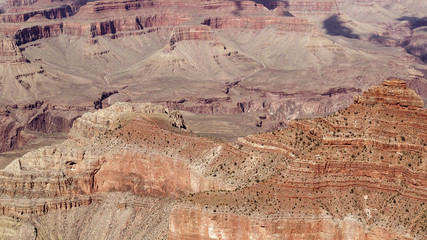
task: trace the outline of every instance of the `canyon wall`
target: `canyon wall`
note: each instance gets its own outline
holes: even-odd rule
[[[190,209],[174,209],[171,214],[169,226],[169,234],[168,239],[278,239],[356,239],[360,240],[401,238],[400,235],[378,228],[367,230],[355,219],[348,217],[344,220],[339,222],[335,221],[328,215],[320,216],[312,218],[308,216],[295,218],[273,218],[251,217],[239,215],[207,212],[202,210]],[[402,239],[411,239],[403,237]]]
[[[1,117],[3,120],[2,130],[0,136],[3,143],[1,146],[0,151],[8,151],[23,146],[28,139],[23,138],[21,132],[25,130],[32,131],[38,131],[46,133],[63,132],[69,131],[74,120],[85,112],[93,110],[93,107],[87,106],[80,106],[72,107],[64,105],[53,105],[39,101],[32,104],[18,105],[9,105],[5,106],[1,113]]]
[[[255,29],[262,29],[268,27],[274,27],[282,31],[291,32],[306,32],[312,30],[313,26],[307,19],[301,18],[272,17],[219,17],[221,18],[205,19],[203,24],[207,25],[213,28],[232,28]]]
[[[420,97],[406,87],[404,81],[393,79],[373,88],[354,100],[355,104],[333,115],[322,118],[292,121],[289,128],[277,132],[255,135],[240,139],[238,143],[264,151],[287,156],[278,174],[251,186],[233,191],[201,193],[188,196],[186,202],[174,208],[170,216],[169,231],[169,239],[215,239],[222,238],[245,239],[274,239],[278,237],[284,239],[308,239],[312,238],[325,239],[388,239],[392,238],[407,239],[421,239],[426,235],[423,224],[427,199],[425,168],[426,146],[425,120],[427,116]],[[403,137],[410,132],[411,139]]]
[[[374,87],[355,99],[355,104],[327,117],[292,121],[287,129],[240,138],[235,142],[227,142],[195,136],[189,132],[182,116],[177,112],[152,104],[117,103],[108,108],[85,114],[75,121],[66,141],[58,145],[44,147],[17,159],[0,172],[0,214],[9,217],[32,219],[36,216],[46,221],[59,214],[78,217],[81,211],[95,212],[109,201],[113,202],[118,214],[136,210],[132,200],[118,204],[117,199],[129,198],[147,202],[141,210],[166,204],[168,210],[161,214],[162,229],[151,227],[168,239],[215,239],[219,238],[250,239],[298,238],[303,239],[382,239],[386,238],[421,239],[426,235],[424,226],[427,197],[425,166],[427,136],[425,125],[427,114],[419,98],[402,80],[390,79],[379,86]],[[37,221],[25,223],[46,233],[61,234]],[[24,230],[16,226],[11,231],[22,234]],[[78,231],[86,227],[79,226],[68,231]],[[42,103],[26,107],[39,109]],[[149,202],[155,197],[160,205]],[[150,221],[146,217],[137,221]]]

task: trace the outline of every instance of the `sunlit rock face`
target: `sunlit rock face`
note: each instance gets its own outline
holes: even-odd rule
[[[287,125],[289,120],[301,117],[321,116],[349,106],[357,95],[393,75],[407,80],[408,84],[422,99],[426,99],[427,81],[425,77],[425,3],[421,1],[360,1],[348,0],[336,2],[331,0],[317,1],[230,1],[226,0],[204,1],[123,0],[117,1],[82,1],[13,0],[0,3],[0,107],[6,111],[14,105],[26,105],[41,101],[52,106],[83,110],[59,114],[54,111],[48,111],[53,118],[62,118],[62,114],[72,121],[85,112],[107,107],[116,102],[154,102],[172,109],[224,117],[230,125],[242,123],[233,119],[231,115],[244,113],[253,123],[234,137],[270,130]],[[7,130],[1,152],[21,147],[15,137],[20,131],[29,129],[30,115],[19,110],[8,116],[0,127]],[[223,137],[219,129],[205,124],[203,128]],[[51,129],[48,123],[35,130]],[[16,115],[22,116],[18,122],[12,118]]]
[[[7,230],[0,233],[9,238],[56,236],[73,236],[86,237],[109,234],[147,239],[213,239],[220,238],[243,239],[313,239],[382,239],[386,238],[420,239],[426,234],[424,227],[426,195],[426,124],[427,114],[418,97],[402,80],[390,79],[370,89],[355,99],[355,103],[349,107],[326,117],[291,121],[288,129],[246,136],[232,142],[197,136],[190,132],[181,114],[155,104],[117,103],[107,108],[86,114],[74,121],[67,140],[61,144],[40,148],[15,160],[0,172],[0,227]],[[110,223],[107,214],[122,219],[120,224]],[[78,224],[66,225],[70,219],[80,219]]]

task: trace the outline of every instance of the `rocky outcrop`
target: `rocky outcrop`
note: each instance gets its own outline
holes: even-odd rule
[[[297,0],[299,1],[277,1],[277,6],[278,6],[277,10],[286,10],[288,13],[298,15],[296,16],[313,15],[327,15],[337,13],[338,9],[337,4],[333,1],[303,1]]]
[[[413,90],[408,88],[403,80],[396,79],[392,79],[385,82],[380,86],[375,87],[371,88],[362,96],[355,98],[355,103],[358,103],[368,105],[384,104],[391,105],[399,105],[404,107],[415,108],[422,108],[424,105],[422,98],[417,95]]]
[[[62,6],[54,8],[41,10],[37,10],[28,12],[18,13],[13,13],[1,14],[0,17],[0,23],[22,23],[27,21],[32,17],[39,15],[47,20],[49,19],[53,20],[54,19],[59,19],[66,18],[76,13],[79,10],[67,5],[63,6]]]
[[[183,27],[175,28],[169,41],[170,46],[172,46],[176,43],[181,41],[190,40],[213,40],[215,39],[213,31],[208,27],[198,26],[194,26],[196,27]]]
[[[74,122],[67,141],[31,152],[16,160],[0,172],[0,211],[2,215],[30,219],[35,216],[48,219],[59,211],[72,214],[80,208],[89,209],[106,203],[103,199],[113,192],[127,192],[142,197],[165,199],[171,198],[178,199],[170,209],[168,220],[169,239],[203,239],[222,238],[245,239],[255,238],[270,239],[277,237],[286,239],[301,238],[337,239],[418,238],[425,236],[424,215],[427,198],[425,166],[427,133],[425,124],[427,115],[415,93],[407,88],[403,80],[391,79],[378,86],[372,88],[356,99],[354,105],[328,117],[292,121],[287,129],[248,136],[231,143],[198,137],[182,130],[187,128],[181,115],[160,106],[149,104],[119,103],[93,113],[86,113]],[[23,107],[27,109],[41,109],[42,102]]]
[[[144,198],[129,194],[117,193],[113,193],[108,195],[100,194],[91,196],[91,205],[70,206],[70,204],[62,203],[62,207],[58,207],[58,211],[55,207],[47,208],[47,213],[38,216],[39,219],[32,218],[28,221],[17,218],[0,216],[0,234],[3,238],[10,239],[30,239],[61,238],[72,239],[76,238],[85,239],[108,238],[119,239],[123,238],[138,239],[163,239],[167,238],[167,229],[169,213],[174,201],[170,199],[164,199],[145,197]],[[79,218],[81,221],[74,221]]]
[[[42,24],[30,27],[25,27],[15,32],[14,37],[16,40],[16,44],[19,45],[45,38],[60,36],[60,34],[65,34],[73,36],[87,36],[94,37],[109,34],[115,34],[120,32],[141,30],[146,27],[154,27],[166,25],[173,25],[178,24],[185,20],[185,16],[169,14],[171,15],[157,15],[146,17],[136,17],[120,19],[116,19],[111,21],[107,21],[90,23],[69,22],[52,24]]]
[[[80,7],[74,0],[51,2],[42,0],[28,6],[9,8],[0,17],[6,19],[1,23],[0,32],[7,39],[14,39],[15,43],[21,50],[4,45],[0,51],[18,56],[0,59],[2,63],[14,63],[25,60],[20,52],[29,49],[24,55],[29,56],[27,66],[46,65],[45,74],[28,75],[26,67],[11,68],[10,77],[4,78],[17,93],[24,86],[26,97],[32,101],[38,99],[52,100],[54,91],[42,91],[34,85],[35,81],[46,81],[57,84],[56,78],[63,74],[75,76],[80,79],[90,75],[87,81],[91,81],[98,94],[112,89],[104,89],[104,61],[108,65],[110,77],[108,81],[115,82],[119,87],[130,86],[127,90],[133,93],[114,97],[123,101],[150,101],[164,104],[171,108],[192,111],[196,113],[217,114],[260,112],[267,116],[261,129],[269,129],[268,125],[286,124],[288,120],[301,116],[311,116],[335,111],[351,104],[354,94],[377,82],[378,76],[388,68],[386,61],[374,61],[375,57],[380,55],[388,59],[398,66],[392,74],[417,82],[416,86],[425,85],[423,76],[414,62],[415,58],[407,59],[406,53],[395,51],[378,52],[362,47],[357,51],[350,50],[351,44],[343,44],[330,38],[324,30],[323,17],[318,15],[323,13],[338,14],[335,8],[342,7],[343,14],[339,18],[336,30],[346,30],[342,24],[351,29],[363,21],[359,19],[350,20],[351,16],[345,10],[355,2],[336,3],[329,1],[314,2],[306,1],[171,1],[153,0],[129,1],[125,0],[111,1],[92,1]],[[191,84],[192,90],[176,97],[169,88],[158,91],[168,91],[164,94],[147,94],[140,89],[146,89],[145,83],[137,80],[142,78],[158,83],[159,77],[172,82],[170,74],[186,83],[202,79],[210,84],[212,94],[195,96],[189,92],[198,92],[199,84]],[[369,27],[361,29],[379,31],[372,34],[371,40],[399,48],[404,40],[412,34],[409,19],[388,30],[382,31],[389,26]],[[42,56],[48,49],[67,55],[58,59],[74,59],[73,68],[81,68],[80,64],[93,67],[77,72],[51,55]],[[417,47],[423,41],[415,39],[410,51],[422,58],[422,49]],[[29,76],[29,81],[20,82],[17,88],[13,77],[19,75]],[[82,96],[92,96],[92,90],[82,85],[84,81],[75,80],[84,90]],[[81,48],[96,55],[81,54],[66,49],[70,47]],[[213,50],[202,54],[190,54],[191,48],[196,52],[208,48]],[[46,45],[32,42],[48,38],[55,38],[46,41]],[[74,36],[88,38],[74,44]],[[189,100],[182,104],[170,104],[184,98]],[[111,49],[119,46],[130,46],[118,51]],[[349,60],[348,64],[341,64],[341,58]],[[129,45],[115,43],[129,40]],[[219,99],[204,103],[202,99]],[[416,91],[425,98],[420,88]],[[131,55],[141,51],[142,56]],[[153,61],[149,58],[162,55]],[[241,82],[234,87],[228,84]],[[130,56],[122,56],[128,50]],[[358,76],[363,72],[370,76]],[[293,54],[302,56],[294,59]],[[361,41],[368,38],[366,33]],[[313,84],[305,80],[313,79]],[[393,38],[400,35],[399,41]],[[38,93],[44,96],[35,98]],[[128,80],[136,83],[129,85]],[[136,35],[141,41],[135,41]],[[177,44],[182,40],[191,40]],[[202,44],[189,46],[197,42]],[[39,53],[37,49],[46,49]],[[154,99],[147,96],[159,96]],[[87,98],[79,102],[88,102]],[[339,69],[332,67],[339,64]],[[360,64],[353,63],[360,60]]]
[[[1,126],[2,130],[0,136],[2,143],[0,150],[2,152],[12,150],[21,147],[25,144],[26,139],[21,137],[21,131],[25,130],[36,131],[47,133],[60,132],[67,132],[71,128],[73,121],[84,113],[94,109],[90,107],[80,106],[52,105],[41,101],[30,104],[16,105],[9,105],[5,106],[1,113],[0,117],[3,119]]]
[[[0,51],[5,67],[2,76],[2,88],[8,101],[25,92],[29,99],[62,98],[61,102],[88,103],[85,111],[106,106],[117,101],[156,101],[172,108],[207,114],[242,113],[263,117],[251,122],[263,131],[269,120],[283,124],[294,117],[335,111],[352,102],[353,96],[374,83],[386,72],[390,75],[397,74],[412,80],[420,94],[425,82],[414,57],[398,50],[399,42],[389,41],[390,50],[378,49],[371,43],[356,44],[344,36],[329,36],[322,29],[322,15],[338,11],[334,1],[312,2],[296,1],[267,4],[263,1],[93,1],[76,11],[66,0],[59,3],[70,6],[72,12],[43,0],[19,4],[31,6],[10,8],[0,16],[5,19],[0,28],[0,32],[5,35]],[[93,205],[85,200],[94,194],[105,196],[114,191],[131,193],[141,197],[176,198],[202,191],[220,190],[219,199],[245,203],[232,209],[213,201],[200,214],[220,212],[252,221],[254,212],[264,219],[277,213],[280,219],[289,212],[313,207],[316,211],[303,213],[315,218],[325,212],[332,216],[331,224],[339,230],[349,216],[368,232],[377,225],[386,232],[397,232],[398,236],[423,236],[420,201],[424,201],[423,161],[425,149],[424,116],[420,99],[400,84],[388,85],[359,97],[355,106],[330,118],[291,122],[289,131],[250,136],[229,144],[214,138],[200,138],[180,131],[185,125],[170,119],[169,111],[147,112],[126,107],[114,107],[98,114],[88,115],[77,121],[66,143],[32,152],[9,166],[3,179],[1,202],[8,216],[52,216],[52,211],[42,212],[45,204],[50,210],[61,203],[60,213],[70,206]],[[21,109],[4,111],[4,149],[11,149],[27,141],[21,130],[67,131],[75,117],[84,112],[77,109],[57,111],[52,108]],[[367,38],[372,31],[382,31],[383,25],[371,24],[379,19],[376,15],[362,14],[347,15],[354,1],[338,2],[341,16],[335,27],[345,32],[353,30]],[[398,194],[393,209],[371,202],[364,208],[364,196],[370,192],[384,203]],[[277,199],[288,204],[274,205],[275,195],[264,192],[270,198],[267,202],[254,195],[262,189],[279,194]],[[381,21],[391,21],[399,13],[381,12]],[[124,88],[122,92],[105,99],[99,93]],[[190,199],[205,208],[202,194]],[[346,200],[334,211],[333,198]],[[188,226],[180,226],[172,236],[179,237]],[[16,64],[24,62],[28,65],[41,64],[29,70]],[[414,54],[422,54],[415,47],[422,42],[420,37],[413,45]],[[34,202],[13,202],[21,198],[35,198]],[[319,189],[329,191],[323,195],[311,193]],[[406,34],[408,30],[396,28],[396,34]],[[71,96],[67,89],[78,89]],[[396,3],[393,9],[401,8],[401,3]],[[220,123],[209,128],[223,128]],[[290,215],[292,222],[300,216]],[[346,235],[346,231],[336,230],[339,234]],[[60,51],[64,56],[53,56]],[[415,215],[413,222],[406,219]],[[30,42],[52,37],[36,43]]]
[[[298,218],[261,218],[227,214],[207,212],[200,209],[174,209],[171,214],[169,229],[169,239],[278,239],[361,239],[380,239],[401,238],[398,234],[391,232],[387,232],[380,228],[374,228],[367,231],[364,228],[356,219],[349,217],[341,222],[336,222],[331,216],[327,215],[312,217],[307,216]]]
[[[247,239],[253,238],[272,239],[277,237],[285,239],[304,238],[334,239],[421,238],[427,234],[422,226],[427,196],[425,176],[426,140],[425,124],[427,116],[418,96],[411,90],[407,88],[403,80],[391,79],[378,86],[372,88],[356,99],[354,105],[333,115],[322,118],[292,121],[289,128],[277,132],[255,135],[240,139],[239,144],[265,152],[286,156],[282,166],[278,166],[280,173],[251,186],[232,192],[213,192],[190,195],[187,202],[175,208],[172,212],[169,225],[170,239],[201,239],[224,238]]]
[[[47,209],[65,209],[87,204],[89,194],[114,192],[115,191],[125,192],[129,191],[142,196],[172,196],[179,197],[189,193],[217,189],[228,189],[232,185],[209,175],[205,172],[198,169],[195,164],[196,159],[189,161],[188,155],[194,147],[198,144],[202,159],[206,157],[206,151],[215,144],[211,142],[197,142],[198,138],[173,133],[162,129],[185,129],[182,116],[175,112],[171,112],[161,107],[149,104],[139,104],[121,103],[96,112],[85,114],[74,122],[70,135],[69,140],[57,146],[45,147],[37,151],[28,153],[22,158],[13,162],[0,174],[1,182],[0,186],[3,214],[10,216],[15,216],[33,214],[45,214]],[[32,198],[32,204],[21,202],[17,203],[13,200],[18,198]],[[16,183],[20,183],[15,187],[11,187]],[[187,141],[181,142],[182,138]]]
[[[262,29],[268,27],[274,27],[282,31],[297,32],[306,32],[312,30],[313,26],[307,19],[301,18],[272,17],[221,17],[217,18],[209,18],[204,20],[203,24],[211,27],[220,29],[225,28],[232,28],[255,29]]]
[[[40,25],[22,29],[17,31],[15,35],[16,43],[18,45],[19,45],[34,41],[39,39],[53,37],[59,36],[62,32],[63,25],[59,23],[60,24],[46,25]]]
[[[142,16],[138,16],[130,18],[118,19],[111,21],[100,22],[90,23],[90,34],[92,37],[105,35],[106,34],[114,34],[120,32],[141,30],[148,27],[150,28],[152,27],[167,26],[165,25],[172,26],[177,25],[183,22],[187,21],[186,16],[177,14],[160,14],[162,15]],[[66,25],[64,32],[70,35],[77,35],[81,32],[79,30],[76,34],[72,29],[68,29],[68,25]]]
[[[8,6],[11,7],[16,7],[27,6],[32,5],[38,1],[36,0],[9,0],[7,1],[6,1]]]
[[[154,2],[156,1],[130,1],[124,0],[126,1],[104,1],[90,2],[85,6],[85,10],[83,10],[89,13],[97,14],[105,12],[109,12],[119,10],[134,10],[144,8],[148,8],[153,7],[155,3]]]
[[[25,62],[25,58],[20,51],[14,39],[10,38],[0,38],[0,63],[10,63]]]

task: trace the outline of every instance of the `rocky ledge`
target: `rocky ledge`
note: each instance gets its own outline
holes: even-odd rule
[[[14,234],[24,234],[25,226],[35,228],[37,233],[63,235],[42,222],[50,221],[59,215],[87,219],[77,213],[86,211],[98,214],[99,208],[111,202],[111,208],[119,215],[129,212],[145,211],[148,215],[131,222],[152,228],[157,238],[182,239],[349,239],[424,239],[427,235],[426,229],[427,177],[426,173],[427,143],[427,112],[420,104],[419,97],[406,87],[403,80],[392,79],[372,88],[355,100],[355,104],[334,114],[322,118],[294,120],[287,129],[248,136],[231,143],[212,138],[199,137],[189,132],[180,113],[150,104],[117,103],[108,108],[85,114],[74,122],[68,138],[64,143],[31,152],[16,160],[0,172],[0,213],[9,220],[0,220],[9,224],[17,219],[19,227],[9,227]],[[90,235],[86,227],[78,225],[66,231],[82,236]],[[162,223],[155,228],[151,223],[152,216]],[[122,199],[126,203],[117,203],[118,195],[129,196]],[[129,229],[121,228],[120,234],[131,234]],[[163,206],[166,212],[149,211]],[[126,202],[130,195],[133,200]],[[144,235],[146,239],[154,239]]]

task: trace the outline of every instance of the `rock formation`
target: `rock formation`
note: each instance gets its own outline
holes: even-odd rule
[[[401,80],[391,79],[357,97],[353,105],[326,117],[292,121],[286,129],[239,138],[237,142],[225,142],[219,139],[200,137],[186,131],[188,127],[179,113],[154,104],[116,103],[110,107],[86,114],[74,121],[68,140],[58,145],[50,146],[31,152],[16,160],[0,172],[0,228],[6,229],[2,236],[10,238],[57,236],[80,238],[110,234],[117,237],[152,239],[216,239],[220,238],[243,239],[309,239],[313,238],[326,239],[423,239],[427,234],[425,229],[427,193],[426,170],[427,114],[420,97]],[[98,227],[111,221],[103,217],[102,211],[123,220],[122,225],[115,223],[110,228]],[[81,219],[85,224],[64,224],[71,219]]]
[[[397,76],[408,80],[408,85],[426,100],[425,64],[420,61],[425,56],[425,20],[422,15],[426,6],[422,3],[383,1],[326,0],[322,1],[293,0],[289,1],[235,1],[221,0],[207,1],[119,0],[85,1],[11,0],[5,2],[0,18],[0,105],[29,104],[38,101],[73,108],[97,101],[103,92],[118,92],[104,101],[109,105],[122,101],[159,103],[172,109],[189,111],[195,113],[219,115],[243,113],[247,116],[266,114],[261,128],[253,124],[251,132],[263,131],[287,124],[289,120],[298,117],[324,115],[350,105],[354,96],[378,83],[380,78]],[[258,122],[255,116],[251,123]],[[230,124],[235,124],[230,116]]]
[[[281,131],[251,136],[239,141],[243,144],[249,144],[264,151],[281,152],[286,158],[277,175],[252,186],[235,191],[200,193],[186,198],[191,202],[176,208],[172,211],[169,225],[170,239],[208,239],[222,238],[243,239],[308,239],[312,238],[327,239],[357,239],[424,238],[426,234],[424,226],[427,196],[426,187],[426,141],[425,124],[427,116],[420,97],[406,87],[405,82],[393,79],[385,82],[380,86],[372,88],[355,100],[355,104],[346,109],[325,118],[291,121],[290,128]]]
[[[38,131],[46,133],[61,132],[66,132],[70,129],[75,118],[84,113],[93,110],[93,107],[89,106],[78,106],[72,107],[65,105],[53,105],[39,101],[32,104],[22,105],[9,105],[5,106],[0,113],[0,117],[2,121],[0,136],[2,143],[0,150],[1,152],[11,150],[23,146],[28,139],[26,139],[22,136],[21,132],[25,130],[32,131]]]
[[[367,0],[319,1],[295,0],[284,1],[172,0],[110,0],[92,1],[8,0],[0,2],[0,152],[15,150],[32,140],[26,131],[49,133],[70,131],[68,140],[59,145],[45,147],[17,159],[0,174],[0,235],[22,239],[51,236],[59,238],[94,238],[97,231],[119,238],[162,238],[169,232],[169,238],[239,238],[272,238],[277,235],[286,238],[425,238],[425,157],[426,139],[423,100],[427,99],[426,59],[426,5],[424,1]],[[289,129],[239,138],[236,142],[225,142],[221,139],[200,137],[185,131],[182,117],[173,110],[189,111],[189,119],[204,132],[211,132],[216,136],[233,138],[289,125]],[[117,231],[92,225],[102,214],[123,219],[123,225],[109,222]],[[62,226],[54,219],[79,219],[88,214],[93,216],[72,226]],[[390,80],[354,98],[391,75],[408,81]],[[303,117],[324,116],[342,109],[338,113],[322,118],[291,121]],[[157,227],[150,221],[150,214],[156,214]],[[248,121],[250,130],[239,130]],[[138,104],[142,102],[156,103],[161,106]],[[206,117],[221,121],[205,121]],[[189,222],[181,219],[191,215]],[[145,224],[142,230],[137,223]]]

